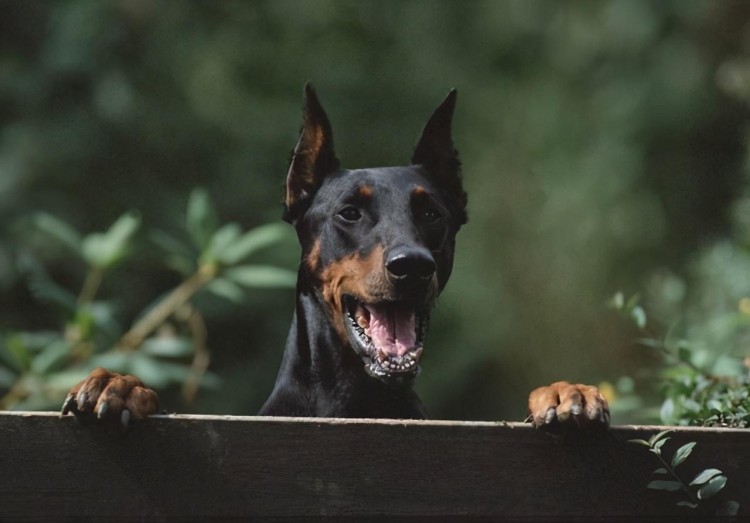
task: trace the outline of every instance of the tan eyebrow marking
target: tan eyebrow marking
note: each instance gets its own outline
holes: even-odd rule
[[[361,197],[366,198],[371,198],[373,194],[373,189],[371,186],[367,185],[363,185],[358,188],[358,193]]]
[[[421,197],[427,195],[427,191],[424,187],[420,185],[416,185],[412,191],[412,195],[417,197]]]

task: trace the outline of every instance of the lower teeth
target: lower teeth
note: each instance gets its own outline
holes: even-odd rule
[[[381,360],[376,358],[366,367],[374,374],[380,376],[385,376],[388,372],[401,371],[412,371],[416,364],[413,352],[402,357],[401,363],[397,364],[392,362],[387,359]],[[374,351],[376,350],[372,342],[372,339],[368,336],[364,327],[358,323],[357,319],[349,315],[351,326],[358,336],[365,348],[369,351]],[[424,322],[420,320],[418,324],[418,330],[417,334],[420,339],[424,332]]]

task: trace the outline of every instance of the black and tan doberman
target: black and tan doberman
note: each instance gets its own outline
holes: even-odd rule
[[[295,313],[275,386],[260,415],[289,416],[423,418],[424,412],[412,385],[420,369],[431,309],[452,272],[456,233],[466,221],[467,196],[463,189],[458,155],[452,140],[452,119],[457,93],[452,90],[428,120],[408,166],[343,170],[335,153],[331,125],[312,87],[305,88],[304,122],[287,177],[284,219],[294,225],[303,251],[297,281]],[[157,395],[134,377],[117,375],[100,368],[71,390],[62,410],[83,417],[113,419],[126,423],[132,418],[140,419],[158,410]],[[595,387],[560,382],[533,391],[528,402],[534,424],[553,430],[567,425],[588,428],[604,428],[610,422],[607,404]]]

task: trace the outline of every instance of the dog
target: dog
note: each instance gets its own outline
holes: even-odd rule
[[[313,88],[308,84],[305,88],[303,123],[286,180],[283,218],[295,227],[302,251],[298,275],[295,312],[275,386],[259,413],[265,416],[392,418],[425,418],[425,413],[412,385],[419,372],[432,307],[451,275],[457,233],[467,221],[467,196],[463,188],[460,161],[452,139],[452,121],[457,95],[453,89],[429,118],[419,138],[409,166],[342,169],[335,153],[331,124]],[[158,396],[136,378],[97,369],[70,391],[63,405],[62,414],[70,412],[81,418],[118,419],[124,426],[158,411]],[[569,425],[590,430],[604,428],[610,423],[607,402],[595,387],[559,382],[534,390],[529,397],[530,420],[537,426],[553,432]]]

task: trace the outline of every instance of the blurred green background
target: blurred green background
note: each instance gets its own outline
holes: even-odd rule
[[[19,361],[18,351],[40,356],[47,346],[23,347],[18,334],[61,332],[76,319],[39,290],[39,278],[77,293],[85,279],[85,266],[40,232],[33,217],[40,211],[64,220],[83,234],[106,230],[121,214],[136,210],[144,229],[172,230],[183,220],[190,193],[198,186],[208,190],[221,222],[236,222],[246,229],[280,220],[283,182],[301,118],[302,85],[311,79],[332,121],[338,155],[347,168],[407,163],[424,121],[451,87],[459,91],[453,136],[462,158],[471,221],[459,234],[454,274],[434,313],[418,387],[431,418],[523,419],[528,391],[556,379],[612,384],[616,422],[653,420],[660,398],[658,371],[665,363],[634,341],[640,333],[605,305],[614,292],[639,293],[655,333],[680,325],[684,335],[702,340],[709,355],[748,356],[744,324],[716,327],[713,319],[750,315],[747,241],[750,237],[750,206],[747,202],[747,105],[750,95],[750,3],[711,0],[550,2],[541,0],[431,1],[300,0],[163,2],[147,0],[67,1],[1,0],[0,5],[0,231],[0,395],[6,394],[5,408],[51,408],[62,402],[61,389],[45,386],[45,373],[87,365],[73,357],[37,372]],[[206,322],[213,380],[187,405],[171,381],[163,386],[164,408],[182,412],[255,413],[272,388],[293,309],[293,290],[254,288],[234,301],[203,291],[193,300]],[[124,330],[158,297],[182,281],[141,229],[134,237],[131,257],[108,273],[97,296]],[[290,226],[279,241],[257,254],[262,262],[293,270],[300,254]]]

